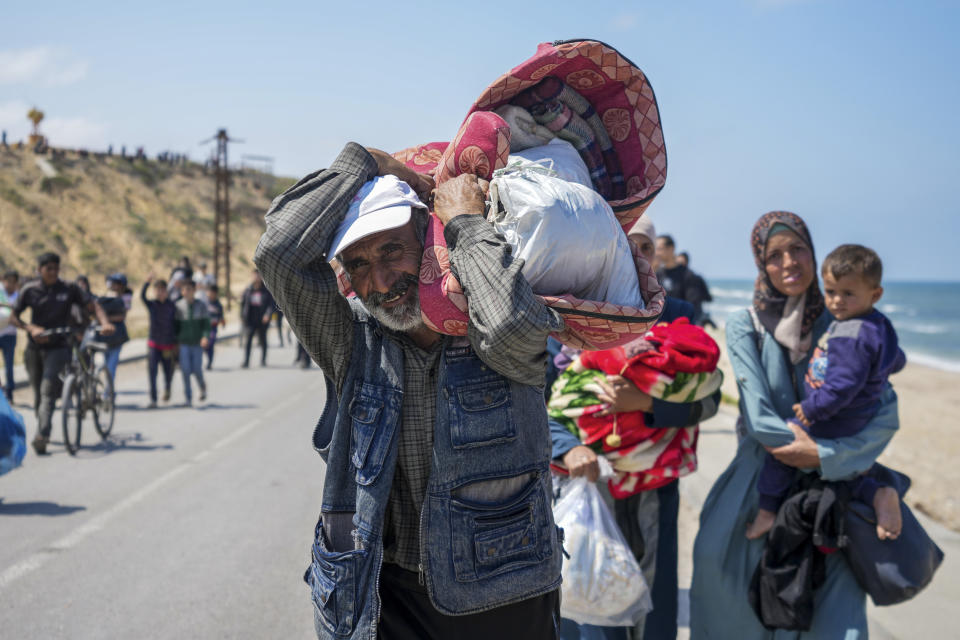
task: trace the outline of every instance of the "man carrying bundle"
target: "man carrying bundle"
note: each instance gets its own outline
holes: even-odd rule
[[[484,194],[475,176],[464,175],[444,183],[436,192],[435,213],[444,224],[450,264],[470,304],[467,337],[442,336],[421,321],[417,287],[427,218],[424,204],[434,184],[384,153],[349,143],[330,168],[307,176],[273,203],[254,261],[301,343],[324,371],[328,402],[314,435],[314,444],[327,464],[321,513],[306,579],[312,590],[318,638],[557,638],[561,552],[551,509],[549,466],[551,446],[543,398],[547,335],[562,328],[560,317],[535,298],[507,244],[483,218]],[[342,264],[356,299],[341,296],[330,260]]]

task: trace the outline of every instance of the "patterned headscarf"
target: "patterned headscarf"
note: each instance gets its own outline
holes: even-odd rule
[[[800,217],[790,212],[782,211],[773,211],[763,215],[754,226],[751,235],[751,243],[758,272],[754,291],[753,304],[761,323],[791,354],[791,360],[795,363],[805,358],[811,342],[811,333],[814,323],[824,310],[825,306],[817,275],[817,267],[812,240],[806,225]],[[766,245],[775,227],[792,230],[809,247],[813,261],[813,278],[806,292],[800,296],[788,297],[774,287],[765,269]],[[799,330],[785,325],[799,322]]]

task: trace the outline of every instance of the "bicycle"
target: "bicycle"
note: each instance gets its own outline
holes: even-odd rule
[[[70,455],[75,455],[80,446],[84,419],[87,412],[92,412],[94,425],[102,440],[106,440],[113,427],[115,415],[115,393],[112,375],[104,364],[95,364],[95,353],[107,351],[107,345],[97,340],[98,326],[92,325],[85,330],[82,340],[76,340],[73,328],[61,328],[48,330],[43,333],[50,336],[67,334],[71,335],[72,357],[63,374],[63,388],[61,396],[62,425],[65,445]]]

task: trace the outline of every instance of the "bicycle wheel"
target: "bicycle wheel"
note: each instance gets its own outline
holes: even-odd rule
[[[82,386],[74,373],[70,374],[64,382],[61,400],[62,422],[64,439],[64,443],[70,455],[74,455],[80,446],[84,410],[82,392]]]
[[[115,409],[115,394],[112,377],[108,369],[102,366],[95,371],[93,388],[94,394],[92,402],[94,425],[103,440],[109,436],[114,423]]]

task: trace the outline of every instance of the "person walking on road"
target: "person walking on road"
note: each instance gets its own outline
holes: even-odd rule
[[[193,281],[193,271],[189,257],[183,255],[175,267],[171,272],[169,279],[168,292],[170,299],[175,303],[182,297],[181,286],[184,280],[189,280]]]
[[[4,387],[4,393],[8,401],[12,404],[14,387],[14,360],[17,338],[17,327],[12,323],[11,318],[19,293],[19,272],[11,270],[4,273],[2,287],[0,287],[0,328],[0,350],[3,356],[5,368]]]
[[[169,299],[167,282],[161,279],[155,281],[153,273],[150,273],[141,290],[141,299],[147,308],[149,314],[148,357],[148,376],[150,391],[150,403],[147,408],[157,408],[157,388],[156,381],[158,369],[162,367],[164,378],[163,402],[168,402],[170,398],[177,343],[175,320],[176,310],[175,303]],[[154,290],[154,300],[148,299],[147,292],[152,283]]]
[[[38,455],[45,454],[51,431],[53,411],[62,386],[60,376],[71,357],[70,335],[52,335],[44,333],[49,330],[71,327],[72,306],[76,305],[93,313],[101,325],[100,332],[107,337],[114,333],[114,327],[98,302],[74,283],[67,283],[60,279],[60,256],[48,251],[38,257],[39,278],[27,282],[22,288],[11,318],[14,325],[28,332],[28,344],[24,354],[24,360],[34,391],[39,431],[31,443]],[[28,323],[19,317],[27,308],[31,309],[31,319]]]
[[[121,273],[115,273],[107,277],[106,282],[108,290],[108,295],[99,297],[98,301],[101,306],[116,329],[113,335],[108,338],[102,338],[108,347],[104,354],[106,366],[114,382],[114,389],[116,389],[116,371],[119,363],[120,353],[123,344],[129,340],[125,320],[129,307],[127,295],[129,291],[126,276]]]
[[[218,299],[219,289],[216,284],[208,284],[206,291],[206,302],[210,320],[211,328],[208,337],[208,343],[205,349],[207,357],[207,362],[206,369],[211,370],[214,354],[214,347],[217,339],[218,331],[224,327],[226,323],[222,304]]]
[[[612,512],[621,531],[642,570],[650,590],[653,607],[633,628],[580,625],[569,619],[562,620],[561,635],[562,640],[653,640],[676,638],[678,603],[678,555],[679,477],[682,471],[669,465],[681,458],[682,445],[674,450],[674,457],[662,459],[659,469],[651,457],[648,473],[662,473],[660,482],[653,482],[627,496],[612,500]],[[642,410],[644,425],[673,434],[665,441],[677,446],[684,441],[686,428],[707,420],[717,413],[721,397],[720,390],[698,401],[687,403],[668,402],[645,393],[627,378],[621,375],[608,377],[603,398],[610,403],[610,410],[619,414]],[[562,462],[572,477],[584,476],[596,483],[600,473],[598,455],[558,422],[550,420],[554,458]],[[628,239],[651,265],[654,259],[656,233],[652,220],[644,214],[628,232]],[[694,312],[692,304],[667,296],[660,322],[671,322],[680,317],[691,318]],[[564,346],[564,360],[576,357],[574,351]],[[664,444],[649,442],[649,452]],[[695,435],[690,448],[695,454],[696,440]],[[602,490],[609,493],[606,485]]]
[[[323,497],[307,579],[313,594],[317,638],[450,639],[466,640],[495,638],[556,639],[558,633],[561,548],[551,509],[550,437],[543,394],[547,335],[564,327],[561,317],[535,297],[506,241],[484,219],[484,192],[475,175],[463,175],[443,183],[436,192],[435,213],[444,225],[450,261],[470,304],[467,336],[456,338],[431,331],[422,321],[417,285],[428,218],[420,197],[428,196],[434,183],[386,154],[350,142],[330,168],[310,175],[275,201],[254,258],[295,333],[324,373],[328,405],[314,434],[314,445],[327,463]],[[357,298],[342,297],[330,260],[342,264]]]
[[[812,352],[832,321],[819,285],[812,237],[802,218],[790,212],[774,211],[760,217],[749,236],[758,272],[752,306],[731,316],[726,323],[726,345],[739,393],[739,445],[732,461],[715,483],[704,502],[693,552],[693,574],[690,592],[690,637],[694,640],[733,638],[748,640],[846,638],[867,638],[868,630],[865,594],[842,553],[825,556],[813,602],[813,613],[808,632],[766,629],[748,602],[754,574],[764,552],[765,539],[749,539],[744,535],[758,508],[760,497],[756,481],[768,452],[784,464],[799,469],[814,469],[826,480],[841,480],[855,476],[873,465],[899,427],[896,393],[888,386],[879,399],[877,411],[863,430],[853,436],[817,440],[789,421],[796,416],[792,407],[804,394],[803,382]]]
[[[208,266],[206,261],[201,260],[198,264],[198,270],[193,273],[192,277],[198,288],[198,294],[204,293],[208,290],[210,286],[216,284],[216,280],[215,276],[207,271]]]
[[[261,366],[267,366],[267,333],[271,318],[276,308],[275,301],[265,285],[258,270],[253,270],[251,284],[243,291],[240,312],[243,326],[244,354],[243,368],[249,367],[253,336],[257,336],[261,349]]]
[[[206,400],[207,388],[203,375],[203,366],[202,361],[203,351],[208,345],[208,337],[210,330],[210,319],[206,304],[196,298],[196,283],[191,279],[183,279],[181,283],[182,298],[176,302],[175,322],[179,349],[179,362],[183,379],[186,406],[192,405],[191,376],[195,376],[198,384],[200,401]]]

